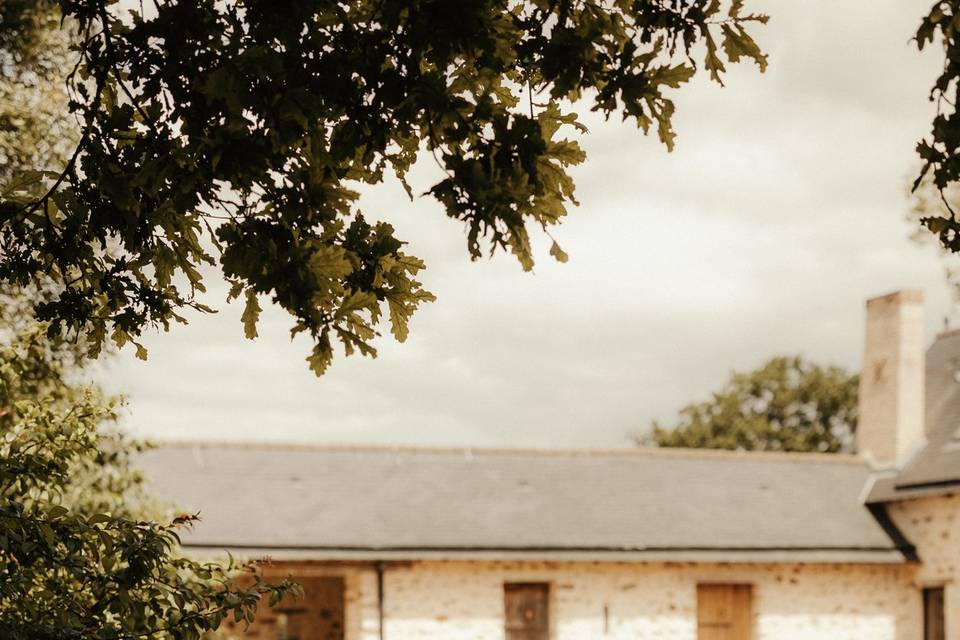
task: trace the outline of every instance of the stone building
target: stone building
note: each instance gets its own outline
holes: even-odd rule
[[[267,577],[291,574],[305,587],[305,597],[261,612],[253,628],[227,630],[237,637],[296,640],[746,640],[960,640],[960,333],[942,333],[924,355],[922,300],[919,292],[903,291],[869,301],[857,455],[751,453],[653,449],[589,451],[321,447],[213,444],[168,444],[145,455],[142,464],[155,491],[201,513],[203,520],[183,541],[190,553],[272,558]]]

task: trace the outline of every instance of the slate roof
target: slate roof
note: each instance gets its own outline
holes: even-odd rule
[[[926,354],[925,389],[927,445],[906,463],[902,470],[877,479],[871,490],[868,498],[869,502],[884,502],[960,491],[960,331],[951,331],[939,335]]]
[[[528,559],[730,561],[761,562],[904,562],[904,558],[864,506],[861,495],[870,471],[861,459],[844,455],[742,453],[652,449],[579,451],[317,447],[180,443],[164,445],[143,455],[139,462],[154,492],[176,500],[183,509],[199,510],[203,519],[183,540],[191,550],[228,549],[239,554],[305,559],[520,558]]]

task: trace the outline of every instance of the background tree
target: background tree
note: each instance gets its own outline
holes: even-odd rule
[[[75,32],[74,66],[68,76],[69,110],[80,122],[80,140],[64,166],[26,165],[0,191],[0,279],[24,285],[49,276],[59,285],[54,298],[36,307],[53,332],[86,332],[94,351],[108,339],[122,346],[148,329],[182,320],[183,308],[208,309],[196,296],[204,290],[201,267],[218,263],[235,296],[245,297],[244,332],[254,338],[262,295],[291,313],[294,333],[307,332],[314,340],[309,366],[319,374],[330,364],[336,340],[346,352],[372,355],[381,317],[387,315],[393,336],[405,339],[411,314],[432,297],[415,278],[425,264],[405,252],[389,224],[368,222],[359,210],[353,185],[380,183],[390,170],[414,197],[406,173],[421,154],[434,157],[444,175],[425,191],[465,226],[470,256],[507,249],[528,269],[532,268],[531,228],[549,233],[576,200],[567,168],[585,160],[577,141],[561,137],[561,131],[582,129],[572,103],[633,119],[644,132],[654,128],[668,149],[674,144],[672,91],[690,79],[699,65],[718,83],[728,63],[751,59],[764,70],[767,60],[746,29],[767,17],[745,13],[742,0],[507,0],[377,0],[277,2],[273,0],[173,0],[120,7],[105,0],[66,0],[61,5]],[[555,242],[550,252],[561,261],[566,256]]]
[[[273,586],[259,581],[252,566],[193,561],[180,555],[177,531],[195,518],[184,514],[162,523],[160,508],[146,497],[140,477],[130,464],[130,454],[137,448],[121,435],[104,430],[115,417],[116,400],[104,397],[96,388],[76,383],[75,349],[72,345],[50,342],[43,326],[34,322],[22,330],[4,325],[0,342],[0,637],[11,640],[122,639],[193,639],[216,629],[226,616],[250,622],[262,595],[273,602],[292,589],[289,583]],[[248,576],[241,587],[234,578]]]
[[[78,133],[76,124],[69,113],[64,76],[72,57],[69,50],[72,22],[62,24],[59,4],[52,0],[5,0],[0,5],[0,185],[9,181],[18,168],[31,167],[57,168],[62,166],[77,141]]]
[[[852,451],[857,415],[857,396],[858,376],[850,374],[837,367],[822,367],[805,361],[799,357],[774,357],[753,372],[734,373],[724,388],[712,394],[709,400],[684,407],[677,422],[671,426],[663,426],[655,422],[649,435],[640,439],[641,443],[659,446],[743,450],[826,452]]]

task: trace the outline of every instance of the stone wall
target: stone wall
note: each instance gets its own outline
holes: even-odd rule
[[[889,503],[888,508],[890,516],[916,548],[921,561],[915,576],[916,589],[928,586],[945,586],[946,636],[948,640],[960,640],[960,495],[913,499],[906,501]]]
[[[494,640],[503,639],[503,582],[545,581],[551,584],[550,620],[554,640],[696,640],[696,585],[700,582],[752,583],[755,640],[919,640],[922,607],[913,565],[873,565],[633,563],[453,562],[387,563],[384,578],[384,640]],[[274,569],[299,575],[340,575],[346,578],[346,640],[379,640],[375,573],[371,565],[339,565],[296,564],[279,566]]]

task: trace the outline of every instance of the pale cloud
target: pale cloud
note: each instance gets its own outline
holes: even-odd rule
[[[157,437],[491,445],[620,446],[656,418],[668,419],[686,402],[703,397],[734,369],[749,368],[778,353],[802,353],[822,362],[859,367],[863,299],[903,286],[926,289],[931,337],[950,305],[935,252],[907,241],[905,181],[917,169],[912,146],[928,129],[932,108],[925,98],[937,70],[936,52],[920,56],[908,41],[927,3],[887,0],[752,3],[774,17],[759,38],[770,55],[770,69],[762,76],[752,67],[733,68],[723,89],[701,78],[677,95],[678,148],[672,155],[632,126],[586,114],[589,161],[575,171],[581,205],[555,234],[572,258],[564,266],[550,261],[542,238],[535,274],[524,274],[509,255],[472,263],[466,257],[464,230],[428,198],[410,202],[396,184],[365,191],[362,203],[371,216],[389,220],[429,266],[423,280],[440,298],[417,315],[406,345],[382,339],[379,359],[339,358],[326,376],[316,380],[303,363],[309,344],[288,339],[289,319],[275,309],[265,309],[257,342],[244,341],[236,305],[149,339],[150,362],[140,363],[127,352],[104,368],[103,379],[131,396],[127,423],[139,433]],[[413,173],[414,182],[425,190],[436,177],[430,162]],[[216,286],[210,296],[217,303],[226,291]]]

